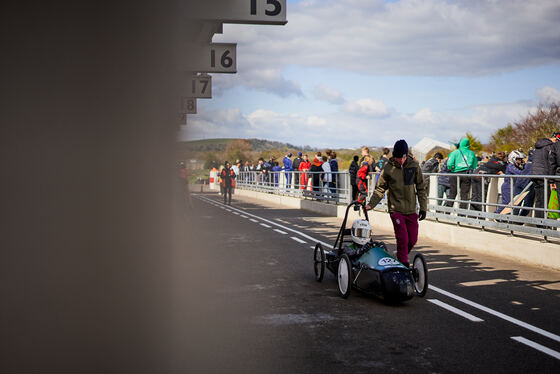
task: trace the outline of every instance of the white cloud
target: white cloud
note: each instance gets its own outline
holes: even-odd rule
[[[552,87],[546,86],[544,86],[541,88],[536,92],[536,96],[539,101],[545,104],[558,103],[560,103],[560,91]]]
[[[276,94],[281,97],[287,97],[291,95],[299,96],[303,96],[300,85],[292,80],[288,80],[284,78],[279,68],[254,68],[248,65],[247,68],[241,68],[236,75],[222,74],[217,74],[213,75],[213,89],[216,96],[220,96],[227,89],[237,86],[243,86],[264,92]]]
[[[424,108],[413,114],[404,114],[400,115],[400,119],[405,123],[411,125],[411,130],[420,137],[426,136],[443,141],[449,141],[461,138],[467,131],[480,138],[483,142],[488,140],[490,136],[494,131],[522,118],[528,114],[528,112],[536,108],[531,102],[518,102],[516,103],[506,103],[474,106],[465,111],[435,112],[428,108]]]
[[[298,113],[281,113],[277,111],[261,109],[245,114],[236,108],[221,110],[206,111],[204,107],[199,108],[200,114],[188,118],[189,139],[227,137],[272,139],[298,145],[310,145],[320,147],[358,147],[362,145],[381,146],[394,143],[396,139],[404,138],[412,145],[425,136],[446,142],[458,139],[469,131],[485,143],[493,132],[509,123],[519,120],[536,108],[535,102],[520,102],[483,105],[443,112],[427,107],[412,113],[400,113],[395,110],[389,111],[384,103],[371,99],[362,99],[339,106],[339,110],[329,113],[302,114]],[[186,135],[181,133],[180,138],[185,139]],[[385,112],[391,115],[380,115]]]
[[[390,112],[386,105],[381,101],[369,98],[364,98],[356,101],[348,102],[344,105],[344,111],[348,113],[362,115],[375,118],[379,118],[388,117],[390,114]]]
[[[333,104],[344,104],[345,100],[342,94],[339,92],[324,85],[319,84],[315,87],[314,91],[314,95],[316,99],[327,102]]]
[[[560,62],[560,28],[557,23],[560,16],[560,2],[553,0],[530,1],[522,0],[469,1],[433,0],[403,0],[396,2],[387,2],[380,0],[330,0],[326,1],[307,1],[289,5],[287,26],[263,27],[243,25],[224,25],[224,35],[215,36],[215,41],[238,41],[238,66],[244,65],[282,68],[290,64],[314,67],[331,68],[377,74],[468,76],[489,74]]]

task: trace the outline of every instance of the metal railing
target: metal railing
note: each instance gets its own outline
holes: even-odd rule
[[[237,178],[236,185],[239,188],[288,196],[312,199],[326,202],[346,204],[350,203],[350,184],[345,182],[349,176],[347,172],[335,172],[325,173],[321,172],[279,171],[271,171],[265,172],[252,171],[248,172],[240,172]]]
[[[548,209],[549,191],[547,187],[552,179],[552,176],[439,173],[427,173],[423,176],[429,181],[427,218],[436,221],[478,227],[483,230],[490,229],[503,230],[510,234],[523,233],[542,236],[545,240],[549,237],[560,238],[560,221],[548,217],[548,213],[560,213],[560,211]],[[354,199],[348,171],[326,173],[322,172],[276,171],[265,172],[251,171],[239,173],[236,184],[238,188],[339,204],[347,204]],[[444,198],[440,192],[438,196],[438,178],[447,176],[458,184],[456,198],[450,199],[446,193]],[[544,186],[544,206],[534,206],[529,196],[533,191],[536,184]],[[371,174],[368,183],[368,200],[373,192],[380,173],[376,172]],[[509,202],[502,204],[501,187],[505,180],[509,181]],[[515,182],[521,179],[529,182],[529,186],[520,191]],[[387,211],[386,196],[375,209]],[[329,173],[335,182],[329,183]],[[531,203],[521,206],[519,201]]]

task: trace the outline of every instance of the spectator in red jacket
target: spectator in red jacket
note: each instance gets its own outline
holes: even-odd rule
[[[313,191],[320,191],[320,185],[321,175],[323,171],[322,166],[322,162],[317,156],[313,161],[313,162],[310,168],[310,172],[313,174],[311,175],[312,181],[312,187]]]
[[[373,159],[369,156],[365,156],[361,166],[357,173],[358,196],[358,202],[365,202],[368,194],[368,181],[371,177],[369,174],[373,164]]]
[[[310,170],[311,166],[311,162],[308,160],[308,156],[309,155],[305,154],[302,160],[299,165],[298,170],[300,173],[301,171],[300,178],[300,187],[303,191],[307,188],[308,180],[308,173],[306,173]]]

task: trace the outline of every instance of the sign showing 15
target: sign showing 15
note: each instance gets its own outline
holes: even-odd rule
[[[265,10],[264,14],[267,16],[278,16],[281,12],[285,4],[285,0],[283,4],[277,0],[262,0],[259,2],[263,2],[266,1],[266,5],[270,5],[273,7],[266,8],[265,6]],[[250,14],[253,15],[257,15],[257,0],[250,0]]]
[[[195,10],[194,17],[206,20],[217,21],[224,23],[254,24],[271,25],[283,25],[287,23],[286,12],[287,0],[216,0],[209,2],[199,1],[199,7]]]

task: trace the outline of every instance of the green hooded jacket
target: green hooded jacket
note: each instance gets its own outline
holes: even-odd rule
[[[478,163],[478,161],[474,152],[470,150],[470,143],[467,137],[460,139],[459,147],[458,149],[450,153],[447,163],[447,167],[450,172],[457,173],[465,173],[469,170],[476,170]]]
[[[427,195],[426,184],[424,180],[420,166],[414,159],[407,158],[403,166],[391,158],[385,165],[381,173],[376,187],[368,204],[372,209],[380,202],[384,194],[388,189],[388,207],[389,213],[396,212],[403,214],[411,214],[416,213],[416,204],[417,198],[421,210],[427,211]]]

